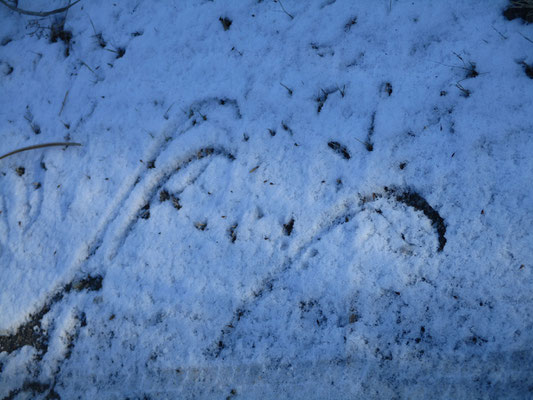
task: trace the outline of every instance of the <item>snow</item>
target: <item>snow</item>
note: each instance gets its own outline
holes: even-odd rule
[[[522,63],[533,64],[533,25],[502,17],[508,2],[343,1],[133,1],[111,2],[82,0],[67,12],[64,29],[72,33],[70,44],[49,40],[59,16],[39,18],[17,14],[0,4],[0,154],[35,144],[66,141],[81,143],[80,147],[53,147],[23,152],[0,160],[0,396],[10,398],[387,398],[527,398],[533,391],[533,234],[531,228],[533,213],[533,84]],[[59,0],[19,1],[20,9],[46,10],[64,6]],[[228,29],[219,21],[232,20]]]

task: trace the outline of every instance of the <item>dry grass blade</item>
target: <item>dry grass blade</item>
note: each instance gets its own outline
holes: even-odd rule
[[[40,17],[44,17],[66,11],[70,8],[76,4],[82,0],[78,0],[64,7],[49,11],[45,11],[41,12],[21,9],[15,6],[10,4],[5,0],[0,0],[0,3],[3,4],[10,9],[21,14],[35,16]]]
[[[287,12],[282,3],[281,4],[281,0],[273,0],[278,3],[279,3],[284,13],[289,16],[291,20],[294,19],[294,16]]]
[[[81,144],[80,143],[72,142],[51,142],[53,143],[48,143],[30,146],[21,148],[0,156],[0,160],[9,156],[25,151],[43,148],[57,146],[81,146]]]

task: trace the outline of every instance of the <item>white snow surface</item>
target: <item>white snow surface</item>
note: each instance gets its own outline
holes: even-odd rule
[[[437,1],[246,0],[238,1],[124,1],[82,0],[66,13],[43,18],[21,15],[0,4],[0,154],[34,144],[70,141],[81,147],[52,147],[19,153],[0,160],[0,398],[218,399],[489,398],[533,398],[533,82],[524,71],[525,64],[533,64],[533,25],[502,17],[507,0]],[[60,0],[18,0],[20,9],[44,10],[64,6]],[[55,26],[66,16],[62,30],[71,32],[71,42],[52,41]]]

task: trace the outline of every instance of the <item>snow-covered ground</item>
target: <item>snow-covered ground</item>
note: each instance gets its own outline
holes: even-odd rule
[[[16,14],[0,3],[0,155],[22,147],[51,142],[77,142],[82,146],[44,148],[19,153],[0,160],[0,397],[11,399],[42,398],[180,399],[379,398],[532,398],[533,388],[533,78],[526,73],[533,62],[533,25],[503,17],[507,0],[437,1],[246,0],[240,1],[123,1],[83,0],[64,13],[42,18]],[[58,0],[18,0],[21,9],[46,10],[66,5]]]

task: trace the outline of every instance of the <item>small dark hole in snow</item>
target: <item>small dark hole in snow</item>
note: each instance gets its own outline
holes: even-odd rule
[[[150,205],[148,202],[146,205],[141,208],[140,217],[143,219],[149,219],[150,217],[150,213],[149,208],[150,210]]]
[[[72,39],[72,32],[69,30],[65,30],[64,27],[65,19],[60,19],[51,25],[50,30],[51,31],[50,38],[50,43],[55,43],[60,39],[65,45],[65,57],[68,57],[70,53],[70,43]]]
[[[125,54],[126,51],[125,48],[121,47],[116,50],[116,59],[122,58]]]
[[[294,218],[290,218],[292,219],[287,223],[283,225],[284,233],[286,236],[290,236],[293,230],[294,224]]]
[[[283,129],[288,132],[292,135],[293,135],[293,131],[292,130],[287,124],[282,121],[282,123],[281,124]]]
[[[4,68],[4,72],[5,76],[8,76],[9,75],[13,72],[14,68],[10,65],[6,63],[6,67]]]
[[[170,199],[170,194],[165,190],[161,190],[159,198],[160,202],[162,202],[166,201]]]
[[[334,141],[330,141],[329,143],[328,141],[328,146],[334,151],[339,154],[345,159],[350,159],[351,157],[346,147],[338,142]]]
[[[393,92],[393,90],[392,86],[390,82],[386,82],[384,85],[384,91],[389,95],[387,96],[391,96]]]
[[[59,40],[63,41],[66,44],[68,44],[72,38],[72,33],[71,31],[67,31],[62,29],[63,28],[62,26],[56,29],[52,28],[52,32],[51,41],[52,43],[56,43]]]
[[[316,97],[316,99],[315,99],[318,104],[317,109],[317,113],[320,113],[322,110],[326,101],[327,101],[328,97],[330,93],[326,92],[327,91],[322,90],[322,94]]]
[[[354,26],[357,22],[357,17],[352,17],[345,25],[344,29],[346,33],[347,32],[350,31],[353,25]]]
[[[237,238],[236,230],[238,225],[236,222],[234,225],[229,228],[229,233],[232,244],[233,242],[234,244]]]
[[[479,74],[476,69],[476,64],[471,62],[470,63],[470,68],[467,68],[467,73],[466,78],[474,78],[478,76]]]
[[[94,35],[95,39],[96,38],[98,44],[101,48],[105,48],[107,44],[103,37],[102,33],[99,33]]]
[[[207,222],[198,222],[194,223],[195,228],[201,231],[205,231],[205,230],[207,226]]]
[[[225,31],[229,30],[231,25],[232,25],[232,20],[228,19],[230,18],[224,17],[225,18],[220,17],[219,20],[221,23],[223,27],[224,31]]]
[[[183,207],[182,206],[180,203],[180,199],[179,198],[172,195],[171,198],[172,204],[175,209],[179,210]]]
[[[89,275],[81,280],[76,282],[72,284],[72,288],[78,292],[84,290],[93,291],[97,291],[101,289],[102,285],[103,277],[100,275],[93,276]]]
[[[337,192],[342,189],[343,185],[342,179],[338,178],[336,181],[336,190]]]
[[[530,65],[524,62],[522,62],[523,68],[524,66],[524,71],[529,78],[532,79],[533,79],[533,64]]]

